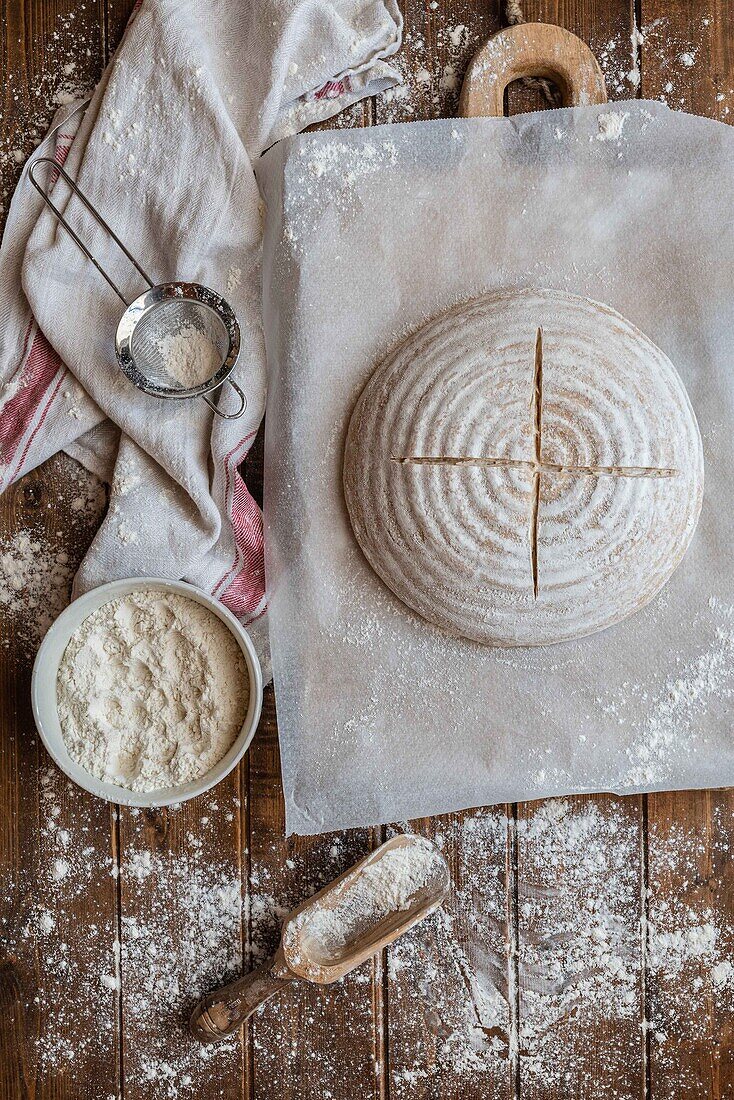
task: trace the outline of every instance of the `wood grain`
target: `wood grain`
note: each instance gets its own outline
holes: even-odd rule
[[[582,797],[519,806],[517,822],[517,866],[520,1047],[518,1085],[523,1100],[539,1100],[560,1094],[591,1100],[645,1095],[644,976],[642,953],[643,872],[641,799]]]
[[[216,1096],[232,1100],[240,1096],[246,1064],[243,1037],[239,1033],[215,1051],[201,1046],[188,1032],[188,1018],[201,993],[237,976],[242,965],[243,888],[241,815],[247,817],[242,803],[241,765],[212,791],[177,808],[143,811],[121,808],[119,831],[119,874],[120,898],[122,1063],[125,1100],[149,1100],[152,1081],[159,1081],[163,1096],[177,1096],[180,1083],[185,1082],[185,1095]]]
[[[12,615],[2,615],[0,657],[0,882],[0,963],[3,1010],[0,1016],[0,1096],[13,1100],[17,1097],[92,1100],[117,1095],[119,1082],[119,1017],[116,993],[110,988],[116,965],[113,946],[117,933],[116,889],[112,875],[114,823],[110,808],[66,781],[53,766],[37,739],[30,709],[29,685],[34,646],[29,641],[28,625]],[[3,109],[0,124],[0,180],[6,201],[20,173],[22,159],[29,154],[59,107],[61,94],[92,85],[100,75],[105,60],[103,3],[49,0],[11,1],[3,6],[2,37]],[[71,577],[94,533],[71,506],[78,491],[76,465],[58,456],[0,497],[0,536],[5,542],[26,529],[38,537],[48,558],[67,553]]]
[[[663,98],[671,107],[728,122],[734,122],[734,10],[727,0],[672,0],[641,0],[641,18],[643,31],[641,92],[644,98]]]
[[[513,82],[545,81],[554,84],[557,90],[560,106],[570,107],[606,102],[607,96],[603,74],[593,53],[582,39],[563,28],[553,24],[531,22],[514,25],[496,33],[473,57],[464,76],[458,112],[465,117],[503,117],[506,89]]]
[[[136,0],[105,0],[104,7],[104,38],[106,54],[107,61],[120,44]]]
[[[732,922],[734,899],[731,853],[734,842],[734,792],[725,791],[658,794],[647,797],[648,939],[647,1013],[648,1089],[651,1100],[672,1100],[679,1097],[718,1098],[734,1095],[734,1023],[727,966],[734,950]],[[661,98],[674,107],[725,121],[734,121],[734,13],[730,4],[709,0],[703,3],[642,0],[641,13],[645,40],[642,48],[641,91],[644,98]]]
[[[649,1061],[649,1095],[655,1100],[679,1097],[726,1097],[734,1094],[734,1011],[731,1000],[731,961],[734,954],[734,928],[731,922],[734,885],[731,850],[734,833],[734,799],[729,791],[661,794],[648,796],[647,1005]]]
[[[0,977],[4,1010],[0,1015],[0,1061],[4,1096],[94,1099],[116,1092],[118,1076],[118,1042],[115,997],[100,979],[114,970],[113,943],[116,932],[115,888],[110,873],[112,865],[110,808],[73,785],[52,765],[37,737],[30,709],[30,666],[34,651],[26,618],[5,613],[0,621],[0,807]],[[70,460],[58,457],[0,497],[0,526],[3,542],[30,530],[49,556],[67,552],[72,573],[93,533],[78,520],[61,486],[73,483]]]
[[[521,5],[526,19],[560,25],[582,38],[590,47],[601,67],[609,101],[636,96],[638,88],[634,74],[636,49],[631,38],[634,28],[634,5],[620,0],[608,0],[600,5],[588,0],[571,1],[563,0],[527,0]],[[542,108],[550,105],[542,87],[521,82],[510,86],[507,96],[508,114]]]
[[[440,1096],[444,1100],[502,1100],[514,1096],[518,1041],[515,957],[511,951],[514,902],[510,862],[510,825],[504,806],[412,822],[409,828],[438,842],[450,865],[453,885],[452,897],[428,921],[388,948],[386,964],[386,1003],[388,1019],[388,1093],[393,1100],[426,1100]]]
[[[501,26],[500,1],[480,2],[476,0],[444,0],[435,6],[423,0],[404,0],[400,5],[405,21],[403,45],[394,62],[404,81],[402,86],[375,100],[375,122],[379,124],[433,118],[452,117],[456,112],[462,79],[471,57],[488,36]]]
[[[380,1067],[383,1060],[380,958],[359,967],[341,983],[319,988],[298,983],[264,1007],[250,1022],[251,1042],[250,1095],[258,1100],[277,1096],[283,1100],[299,1100],[304,1096],[323,1096],[335,1100],[380,1096]],[[267,690],[260,730],[250,750],[251,802],[249,848],[249,967],[262,961],[276,950],[280,932],[280,922],[287,911],[364,856],[376,844],[370,829],[308,838],[284,838],[284,817],[273,694]]]
[[[20,174],[22,163],[43,135],[63,99],[63,94],[92,86],[100,76],[105,59],[103,0],[29,0],[5,0],[3,6],[1,63],[3,72],[2,115],[0,122],[0,184],[4,207]]]

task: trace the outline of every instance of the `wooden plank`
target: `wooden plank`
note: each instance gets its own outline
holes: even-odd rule
[[[108,59],[117,48],[121,41],[131,14],[135,5],[135,0],[104,0],[104,28],[106,55]]]
[[[518,1084],[522,1100],[540,1100],[552,1096],[574,1096],[584,1100],[645,1095],[645,1042],[642,1024],[644,1001],[641,926],[643,888],[641,799],[606,797],[580,797],[519,806],[517,824],[517,871],[520,1044]]]
[[[251,1097],[299,1100],[306,1096],[322,1096],[335,1100],[381,1096],[380,1066],[382,1062],[380,961],[366,962],[343,981],[320,989],[300,982],[275,1000],[267,1003],[251,1021],[252,1057],[250,1072]],[[368,853],[374,842],[371,830],[286,839],[273,692],[266,692],[262,725],[250,751],[250,888],[249,967],[259,963],[275,949],[279,935],[280,921],[289,909]]]
[[[0,728],[0,987],[5,1010],[0,1017],[0,1095],[94,1100],[117,1092],[116,998],[114,992],[115,889],[111,875],[110,808],[73,786],[51,763],[36,736],[30,705],[30,668],[41,633],[68,599],[70,581],[100,517],[105,495],[93,479],[78,475],[76,464],[60,456],[0,497],[0,588],[4,603],[0,620]],[[15,565],[25,580],[22,597],[8,600],[8,578]]]
[[[243,839],[241,828],[242,794],[245,788],[245,769],[242,764],[212,791],[177,808],[146,811],[121,809],[119,825],[119,860],[121,968],[122,1076],[124,1100],[149,1100],[153,1088],[157,1098],[218,1097],[234,1100],[242,1095],[245,1055],[241,1035],[214,1047],[204,1047],[187,1034],[187,1017],[202,994],[239,974],[242,964],[242,861]]]
[[[734,873],[730,850],[734,836],[734,794],[722,791],[651,795],[648,800],[648,997],[649,1093],[653,1100],[729,1096],[734,1094],[734,1009],[731,1002],[734,985]]]
[[[675,0],[674,4],[660,0],[641,0],[642,26],[644,37],[642,48],[642,94],[644,98],[662,98],[672,107],[724,121],[734,122],[734,12],[727,0]]]
[[[25,533],[38,548],[30,578],[25,567],[27,612],[19,612],[16,601],[2,609],[0,660],[3,706],[0,743],[0,922],[3,1012],[0,1041],[2,1096],[97,1098],[116,1094],[119,1074],[114,983],[116,922],[109,808],[68,783],[52,765],[37,740],[30,710],[29,669],[43,626],[65,603],[71,578],[100,518],[105,494],[70,461],[59,456],[6,492],[0,502],[0,545],[7,556],[0,567],[0,587],[7,591],[8,567],[26,557],[19,541]],[[0,126],[1,220],[24,160],[41,137],[54,113],[67,99],[99,78],[103,55],[99,5],[48,0],[26,4],[10,0],[3,7],[2,36],[3,105]]]
[[[443,850],[452,872],[453,894],[437,913],[387,949],[386,1000],[389,1021],[388,1050],[389,1095],[394,1100],[425,1100],[440,1096],[442,1100],[503,1100],[514,1095],[518,1029],[514,959],[511,954],[514,901],[508,863],[510,849],[508,819],[504,806],[412,822],[409,828],[435,840]]]
[[[404,0],[401,4],[405,22],[403,45],[398,55],[390,61],[400,72],[404,81],[402,85],[376,98],[374,120],[378,123],[398,122],[453,116],[456,112],[463,73],[471,57],[486,38],[500,26],[500,5],[498,1],[478,3],[473,0],[442,0],[433,4],[422,0]]]
[[[649,1095],[656,1100],[727,1096],[734,1093],[731,960],[734,947],[734,890],[732,886],[731,851],[734,844],[734,792],[689,792],[651,795],[647,801],[648,835],[648,1013]],[[660,0],[643,0],[642,96],[663,99],[673,107],[726,121],[734,121],[734,14],[730,5],[719,1],[664,3]]]
[[[103,0],[81,3],[77,0],[6,0],[3,7],[1,64],[4,78],[2,93],[2,117],[0,121],[0,204],[7,205],[20,173],[22,164],[46,131],[53,115],[70,98],[91,87],[99,78],[104,60],[103,21]]]
[[[295,1100],[311,1095],[343,1100],[381,1095],[382,1035],[381,979],[380,960],[365,964],[342,982],[323,988],[296,985],[279,999],[265,1005],[247,1027],[250,1039],[248,1083],[250,1097]],[[365,830],[307,838],[285,838],[285,820],[273,689],[266,690],[260,728],[249,753],[249,892],[248,969],[266,957],[276,947],[281,917],[296,904],[364,856],[379,840],[379,831]],[[245,466],[246,483],[256,500],[262,500],[262,435],[260,431]],[[363,100],[344,114],[318,127],[324,129],[369,125],[372,121],[372,102]]]

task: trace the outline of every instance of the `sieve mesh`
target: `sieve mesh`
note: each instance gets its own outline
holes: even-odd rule
[[[228,328],[218,313],[206,304],[197,300],[168,298],[161,301],[146,312],[138,321],[131,335],[130,350],[134,366],[146,383],[154,387],[184,392],[208,384],[222,369],[231,347]]]

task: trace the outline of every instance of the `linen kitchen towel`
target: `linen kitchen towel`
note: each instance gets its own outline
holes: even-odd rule
[[[78,111],[39,152],[57,156],[155,282],[184,278],[210,286],[226,297],[240,320],[243,350],[233,377],[247,394],[245,417],[231,422],[214,416],[203,401],[165,402],[136,390],[117,368],[113,338],[123,306],[44,205],[25,174],[14,196],[0,253],[0,491],[59,450],[65,450],[112,484],[110,509],[76,577],[76,593],[117,577],[146,574],[186,579],[215,594],[245,622],[259,621],[266,606],[261,515],[237,471],[255,436],[265,405],[265,355],[260,312],[261,211],[252,164],[272,143],[400,81],[386,59],[399,49],[402,24],[395,0],[252,0],[242,3],[207,0],[143,0],[85,112]],[[53,188],[56,202],[130,299],[146,288],[61,179]],[[265,630],[258,629],[259,647],[265,649]]]

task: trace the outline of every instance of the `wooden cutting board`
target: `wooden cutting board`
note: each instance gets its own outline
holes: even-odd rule
[[[606,103],[607,97],[604,76],[592,51],[580,38],[562,27],[540,23],[525,23],[504,29],[491,36],[470,62],[463,82],[458,113],[464,117],[503,116],[506,88],[514,81],[525,78],[539,78],[549,80],[558,88],[562,106],[571,107]]]

